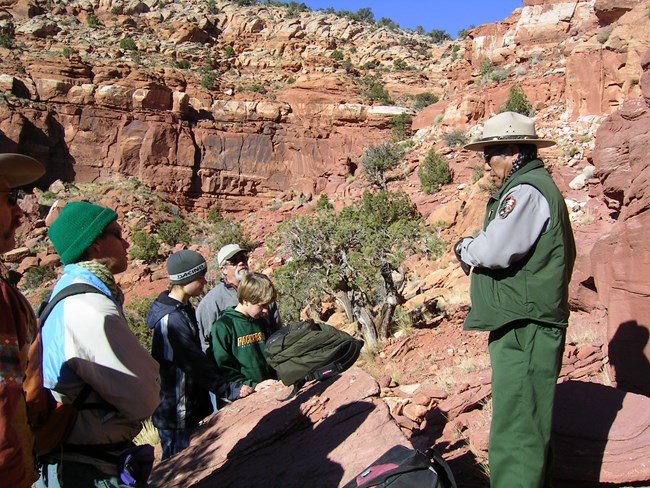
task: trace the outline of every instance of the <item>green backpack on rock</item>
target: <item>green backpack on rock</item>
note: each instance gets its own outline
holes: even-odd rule
[[[340,373],[352,366],[358,357],[363,346],[363,341],[354,338],[345,332],[324,323],[317,323],[312,320],[306,320],[294,324],[290,324],[273,333],[267,340],[265,348],[268,363],[277,371],[279,379],[287,386],[294,385],[294,390],[288,398],[295,396],[305,383],[312,380],[324,380]]]

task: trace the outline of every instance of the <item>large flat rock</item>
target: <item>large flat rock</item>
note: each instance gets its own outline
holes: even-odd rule
[[[385,404],[379,397],[379,387],[372,377],[358,368],[352,368],[340,376],[325,382],[311,384],[292,400],[281,401],[292,391],[279,383],[270,388],[233,403],[208,419],[192,439],[188,449],[154,467],[150,482],[153,487],[248,487],[259,486],[276,487],[331,487],[342,486],[392,446],[399,444],[409,446],[409,442],[392,419]]]

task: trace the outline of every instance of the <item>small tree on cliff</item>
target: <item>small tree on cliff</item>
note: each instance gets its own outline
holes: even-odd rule
[[[371,184],[382,190],[386,190],[387,180],[386,172],[396,167],[403,161],[404,153],[403,149],[396,142],[385,142],[376,146],[372,146],[366,150],[360,160],[364,173]]]
[[[535,115],[535,110],[524,91],[520,85],[513,85],[510,90],[508,99],[504,105],[500,108],[499,113],[509,111],[516,112],[529,117]]]
[[[325,205],[315,216],[296,216],[280,226],[276,244],[280,244],[290,255],[288,262],[273,275],[279,290],[283,317],[290,321],[298,319],[300,311],[309,303],[320,302],[322,295],[329,295],[341,305],[350,321],[356,321],[369,348],[374,351],[378,348],[380,340],[390,335],[392,318],[396,306],[402,301],[401,286],[404,282],[404,273],[400,266],[422,231],[421,219],[406,193],[381,191],[375,194],[366,192],[358,204],[346,207],[337,213]]]

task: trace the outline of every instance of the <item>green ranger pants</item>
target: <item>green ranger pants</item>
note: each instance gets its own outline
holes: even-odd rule
[[[532,323],[518,322],[489,333],[489,344],[492,372],[493,413],[490,434],[489,452],[490,488],[538,488],[550,486],[551,453],[550,447],[553,407],[557,380],[561,366],[565,340],[565,329],[542,326]]]

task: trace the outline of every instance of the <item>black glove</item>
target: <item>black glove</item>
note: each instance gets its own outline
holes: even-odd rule
[[[471,266],[463,261],[461,258],[461,247],[462,243],[465,238],[461,238],[454,246],[454,251],[456,259],[458,260],[463,271],[467,276],[470,274]]]

